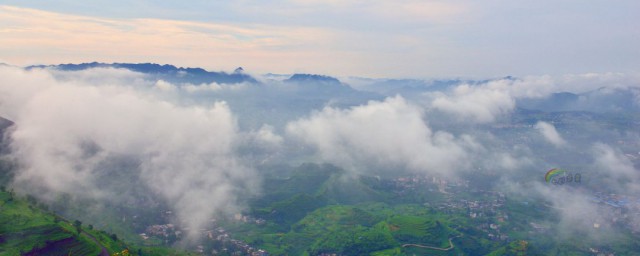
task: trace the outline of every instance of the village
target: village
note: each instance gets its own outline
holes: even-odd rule
[[[507,196],[502,192],[473,188],[469,189],[469,181],[461,179],[448,179],[432,176],[422,176],[414,175],[384,181],[385,186],[392,189],[394,194],[401,196],[418,193],[434,193],[441,196],[436,201],[426,197],[423,206],[438,212],[449,214],[459,214],[467,217],[466,223],[488,240],[504,243],[512,242],[509,232],[525,232],[531,235],[545,235],[552,231],[553,224],[543,220],[527,220],[525,225],[513,225],[514,221],[506,208],[507,202]],[[634,233],[640,232],[640,221],[633,221],[640,219],[640,199],[632,196],[608,193],[598,191],[593,193],[588,202],[597,205],[600,213],[598,219],[593,220],[593,229],[603,229],[616,225],[629,228]],[[217,219],[212,219],[209,227],[200,230],[207,242],[198,245],[192,250],[205,255],[243,255],[260,256],[269,255],[268,251],[256,247],[236,238],[218,223]],[[139,234],[142,239],[146,240],[153,236],[170,244],[180,239],[187,231],[173,224],[158,224],[146,227],[146,232]],[[229,221],[245,225],[265,225],[267,220],[240,213],[236,213],[224,222]],[[522,207],[541,212],[547,212],[554,207],[544,203],[523,201],[518,203]],[[596,254],[609,255],[604,248],[588,248]],[[171,211],[165,211],[165,215]]]

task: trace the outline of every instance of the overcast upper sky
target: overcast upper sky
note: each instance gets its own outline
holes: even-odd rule
[[[558,1],[542,0],[537,1],[461,0],[435,1],[330,0],[204,1],[124,1],[118,0],[70,1],[1,0],[0,5],[0,62],[18,65],[72,63],[93,61],[110,62],[152,62],[230,71],[239,66],[252,73],[286,73],[305,72],[344,76],[437,78],[448,77],[486,77],[599,72],[637,72],[640,68],[640,0],[591,1],[565,0]]]

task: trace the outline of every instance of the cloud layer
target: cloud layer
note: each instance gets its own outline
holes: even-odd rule
[[[256,191],[257,185],[253,170],[240,162],[234,151],[239,137],[235,118],[224,102],[218,102],[210,106],[188,107],[180,106],[159,99],[146,92],[115,84],[84,83],[82,79],[65,82],[57,80],[45,70],[24,71],[19,69],[2,67],[0,71],[2,79],[0,87],[0,113],[12,119],[17,125],[11,136],[12,153],[21,168],[14,182],[24,191],[60,192],[96,198],[107,198],[119,191],[100,191],[100,168],[117,156],[133,157],[140,162],[138,174],[148,187],[168,201],[184,224],[194,232],[216,212],[234,212],[240,208],[239,198]],[[114,71],[109,76],[116,77],[123,71]],[[107,72],[103,70],[94,70],[90,72]],[[40,196],[56,195],[49,193]]]
[[[365,105],[358,106],[348,109],[339,109],[327,107],[309,117],[289,123],[287,127],[287,133],[305,143],[317,149],[320,159],[363,172],[374,171],[378,168],[405,169],[420,173],[428,173],[447,174],[458,168],[463,167],[466,157],[465,147],[472,142],[469,137],[457,138],[447,132],[433,132],[427,125],[422,117],[423,111],[418,107],[409,103],[401,97],[393,97],[381,102],[372,101]]]
[[[482,123],[493,122],[498,117],[509,113],[515,106],[515,101],[508,91],[492,88],[491,85],[485,86],[472,86],[465,84],[455,87],[450,95],[445,95],[441,93],[437,93],[434,100],[431,102],[431,106],[435,109],[458,116],[462,119],[469,119],[474,122]]]
[[[510,78],[482,81],[457,81],[435,89],[428,86],[386,95],[359,92],[339,83],[325,84],[290,83],[266,79],[260,84],[208,84],[170,83],[151,74],[141,74],[122,69],[99,68],[80,71],[64,71],[52,69],[35,69],[28,71],[3,65],[0,69],[0,115],[17,123],[10,135],[12,155],[21,166],[14,184],[21,189],[51,199],[59,192],[97,199],[120,200],[125,192],[101,185],[110,176],[103,174],[107,167],[122,166],[119,159],[133,159],[127,168],[113,168],[110,174],[125,174],[143,181],[143,185],[168,202],[183,225],[191,229],[194,237],[200,227],[216,214],[234,213],[242,209],[244,199],[259,192],[261,176],[252,168],[261,164],[297,164],[301,161],[328,162],[344,168],[348,174],[380,175],[419,174],[461,177],[468,174],[486,178],[491,185],[516,184],[508,192],[546,200],[566,226],[580,225],[585,233],[593,230],[583,228],[595,219],[606,218],[606,214],[587,200],[592,190],[600,186],[610,191],[635,193],[639,191],[640,176],[634,161],[640,136],[626,123],[607,122],[606,116],[584,113],[553,113],[519,109],[518,101],[522,99],[546,99],[555,93],[568,91],[582,97],[614,94],[637,90],[638,76],[614,73]],[[568,166],[584,173],[584,189],[552,187],[540,181],[547,169]],[[244,121],[252,125],[239,126]]]

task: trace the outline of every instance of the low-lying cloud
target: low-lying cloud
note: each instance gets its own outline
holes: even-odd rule
[[[175,84],[154,76],[121,69],[100,68],[81,71],[69,71],[0,67],[0,115],[16,122],[9,138],[12,155],[20,167],[14,181],[14,186],[28,193],[39,193],[43,199],[51,199],[58,193],[67,193],[83,197],[116,200],[119,192],[100,185],[105,176],[101,172],[120,158],[134,159],[134,167],[110,171],[132,172],[154,193],[168,202],[182,224],[196,234],[201,226],[218,213],[234,213],[242,209],[244,199],[259,192],[261,176],[252,167],[265,163],[297,163],[301,160],[334,163],[353,175],[404,174],[408,173],[446,176],[486,174],[495,182],[527,183],[534,176],[541,179],[544,171],[563,164],[585,167],[584,180],[597,176],[603,187],[612,190],[638,192],[639,174],[628,152],[638,141],[638,132],[620,125],[614,129],[598,125],[598,116],[519,111],[517,100],[525,98],[544,98],[556,92],[584,93],[609,84],[615,89],[631,88],[635,77],[616,74],[571,75],[558,77],[541,76],[518,79],[509,78],[479,82],[461,82],[437,91],[418,91],[415,97],[386,95],[335,90],[319,87],[305,92],[307,84],[265,80],[260,84]],[[552,187],[540,182],[532,182],[533,186],[513,188],[511,192],[546,199],[561,216],[562,226],[585,225],[606,217],[589,199],[586,190]],[[612,146],[614,138],[626,138],[620,147]],[[238,124],[243,121],[251,124],[243,128]],[[339,101],[339,96],[352,99]]]
[[[475,122],[482,123],[486,123],[495,121],[497,117],[507,114],[515,108],[515,99],[506,91],[496,89],[489,86],[472,86],[467,84],[463,84],[455,87],[452,91],[451,95],[445,95],[441,93],[437,93],[436,97],[431,103],[431,107],[441,111],[455,115],[462,119],[470,119]]]
[[[57,80],[45,70],[24,71],[16,68],[0,67],[0,114],[13,120],[17,124],[11,135],[11,150],[20,167],[14,182],[23,191],[43,191],[42,198],[53,194],[45,192],[57,192],[99,198],[107,197],[114,192],[97,189],[100,182],[98,168],[114,156],[124,155],[136,158],[140,163],[138,175],[153,191],[167,200],[174,209],[180,221],[196,235],[198,228],[217,212],[233,212],[239,209],[242,196],[255,192],[257,179],[252,168],[244,165],[238,158],[235,151],[239,136],[235,117],[224,102],[217,102],[207,106],[181,106],[159,99],[148,93],[124,85],[111,83],[100,85],[93,83],[83,83],[84,79]]]
[[[316,149],[321,159],[344,167],[349,170],[372,171],[381,168],[402,169],[420,173],[426,173],[449,174],[453,170],[464,167],[467,157],[465,148],[472,144],[472,139],[466,135],[458,138],[449,133],[440,131],[432,131],[423,119],[423,110],[419,107],[410,103],[400,96],[392,98],[387,98],[384,102],[372,101],[367,104],[346,109],[340,109],[328,107],[306,118],[288,123],[286,130],[289,135]]]
[[[552,124],[546,122],[540,121],[535,125],[535,127],[544,137],[547,141],[555,146],[559,147],[567,145],[567,143],[560,135]]]

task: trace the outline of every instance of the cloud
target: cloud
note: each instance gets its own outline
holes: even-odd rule
[[[173,84],[152,75],[146,75],[121,69],[95,69],[73,72],[48,69],[25,70],[0,66],[0,114],[16,122],[16,130],[11,134],[13,155],[20,162],[21,170],[15,182],[21,189],[47,197],[59,192],[100,199],[118,200],[120,191],[101,186],[105,166],[118,166],[118,159],[133,158],[132,168],[115,169],[119,174],[131,172],[143,180],[143,185],[169,202],[183,224],[194,231],[212,215],[240,210],[246,197],[257,192],[261,175],[250,168],[254,164],[293,162],[314,160],[339,165],[352,174],[411,173],[449,176],[487,174],[491,181],[479,181],[478,185],[513,180],[531,180],[531,173],[541,179],[546,166],[585,166],[584,179],[599,180],[604,188],[623,191],[637,191],[640,179],[631,159],[610,142],[620,140],[632,146],[637,140],[637,131],[622,128],[618,131],[604,131],[596,125],[598,120],[589,120],[587,129],[581,124],[565,123],[575,128],[569,140],[588,149],[594,139],[605,140],[585,152],[567,152],[567,143],[550,123],[540,122],[532,129],[510,128],[510,123],[520,127],[522,119],[499,119],[513,113],[516,98],[543,97],[558,91],[579,92],[609,84],[617,88],[633,87],[634,75],[598,74],[512,78],[453,85],[445,91],[427,93],[422,97],[389,97],[383,100],[362,103],[365,98],[379,96],[351,94],[360,99],[337,104],[340,94],[314,95],[313,101],[301,99],[280,82],[267,80],[259,86],[207,84]],[[593,221],[607,216],[588,202],[588,192],[534,183],[513,188],[513,193],[545,198],[561,217],[563,226],[580,225],[586,233],[593,231]],[[543,136],[552,144],[535,141]],[[252,123],[239,129],[240,122]]]
[[[630,193],[636,193],[640,192],[640,170],[636,169],[631,161],[623,154],[618,150],[606,144],[600,143],[596,143],[592,149],[592,154],[595,160],[593,166],[597,169],[596,174],[599,181],[607,185],[607,188],[619,190],[619,192]]]
[[[122,68],[107,68],[99,67],[86,70],[70,71],[59,70],[55,68],[45,68],[56,80],[66,82],[74,83],[89,84],[98,86],[103,85],[116,85],[139,86],[144,84],[147,77],[145,74]]]
[[[317,112],[306,118],[290,122],[286,128],[288,135],[317,150],[320,159],[344,167],[348,170],[352,170],[361,172],[387,168],[422,173],[430,173],[448,175],[465,166],[467,155],[464,148],[473,146],[472,138],[468,137],[457,138],[446,132],[433,132],[422,119],[423,110],[415,105],[409,103],[403,98],[398,96],[381,101],[371,101],[367,104],[346,109],[341,109],[326,107],[321,111]]]
[[[94,72],[102,75],[106,70],[88,70],[83,73],[69,73],[65,81],[58,80],[46,70],[25,71],[17,68],[0,67],[0,115],[6,115],[17,124],[11,135],[12,156],[18,161],[20,167],[15,179],[16,188],[32,193],[36,191],[43,192],[37,196],[51,199],[57,193],[68,193],[82,197],[106,199],[123,191],[107,191],[100,189],[105,177],[101,176],[102,168],[122,155],[139,160],[139,168],[132,170],[119,170],[137,172],[129,176],[139,177],[147,187],[167,201],[183,224],[192,231],[189,235],[195,237],[199,228],[215,213],[231,213],[240,209],[242,198],[257,191],[257,179],[254,171],[238,158],[235,150],[240,137],[234,116],[224,102],[217,102],[208,106],[180,106],[157,98],[145,88],[139,89],[124,85],[114,84],[99,85],[83,82],[83,77]],[[113,74],[129,76],[126,72],[117,71]],[[75,74],[81,77],[75,80],[69,77]]]
[[[551,219],[558,219],[552,226],[558,235],[557,240],[573,239],[577,236],[583,236],[587,239],[603,245],[615,241],[620,233],[620,227],[616,225],[622,222],[629,224],[628,228],[635,232],[640,231],[640,219],[637,215],[629,214],[624,220],[614,213],[614,208],[606,204],[592,202],[596,192],[606,195],[617,194],[621,199],[639,192],[640,172],[634,168],[633,163],[617,149],[609,145],[601,143],[594,143],[590,150],[590,159],[581,159],[585,162],[584,169],[568,170],[574,173],[581,173],[583,183],[571,185],[552,185],[541,180],[544,173],[539,173],[539,181],[529,182],[524,185],[520,182],[509,182],[502,184],[503,188],[515,195],[523,196],[529,200],[538,200],[545,203],[553,215],[547,217]]]
[[[466,84],[462,84],[454,88],[450,94],[445,94],[440,92],[434,93],[428,96],[435,98],[431,103],[431,108],[456,115],[461,119],[469,119],[474,122],[483,123],[492,122],[497,118],[502,115],[508,114],[515,106],[515,99],[506,91],[494,88],[490,85],[480,86],[474,86]]]
[[[546,122],[540,121],[534,127],[543,135],[546,140],[552,144],[557,147],[565,146],[567,143],[560,135],[552,124]]]
[[[372,16],[378,19],[383,19],[386,23],[409,22],[446,23],[458,22],[467,15],[470,8],[468,5],[460,2],[444,1],[425,1],[403,0],[389,2],[376,0],[372,1],[362,1],[358,0],[352,1],[342,1],[294,0],[289,1],[296,6],[303,7],[315,7],[316,9],[305,9],[307,14],[319,8],[324,8],[328,11],[342,14],[355,12],[360,16]]]
[[[616,93],[621,94],[631,93],[633,95],[631,99],[633,105],[640,106],[640,89],[637,85],[640,81],[640,77],[634,73],[627,74],[617,73],[587,73],[585,74],[569,74],[557,76],[526,76],[522,78],[507,78],[490,80],[482,82],[463,82],[452,85],[449,89],[438,91],[432,91],[428,86],[424,86],[423,103],[429,110],[434,110],[448,114],[452,114],[458,121],[480,123],[491,123],[511,113],[516,107],[516,101],[522,99],[535,99],[548,97],[554,93],[568,92],[578,94],[599,91],[594,96],[582,96],[580,104],[575,104],[575,108],[590,110],[589,105],[601,104],[603,109],[613,109],[611,99],[602,97],[604,95]],[[546,135],[554,136],[546,125],[540,125],[537,129],[543,129]],[[553,139],[553,143],[561,144],[560,140]],[[574,102],[565,102],[566,105]],[[593,107],[597,109],[601,107]]]
[[[300,60],[309,59],[316,61],[327,55],[326,51],[316,54],[317,50],[322,48],[319,42],[326,42],[335,35],[331,32],[322,28],[287,26],[273,26],[257,24],[212,23],[189,21],[154,19],[124,19],[102,18],[58,13],[8,6],[0,6],[0,13],[3,17],[0,33],[0,52],[4,56],[2,60],[21,65],[46,62],[50,63],[103,61],[104,62],[154,62],[165,63],[169,61],[177,65],[209,67],[233,69],[241,64],[252,71],[268,66],[271,70],[262,69],[261,72],[290,72],[299,68]],[[274,58],[279,60],[278,68],[272,65]]]
[[[536,98],[545,97],[553,93],[568,92],[578,94],[587,92],[603,88],[617,88],[621,89],[638,88],[638,82],[640,82],[640,76],[636,73],[615,73],[608,72],[604,73],[588,73],[574,74],[530,76],[526,76],[516,79],[502,79],[490,81],[487,86],[491,88],[508,91],[510,95],[516,98]]]
[[[573,238],[579,235],[591,241],[598,241],[601,243],[607,243],[612,241],[610,234],[614,233],[614,228],[605,225],[610,219],[608,212],[612,211],[589,200],[591,196],[576,189],[565,187],[558,187],[544,186],[548,184],[536,184],[535,189],[540,196],[550,202],[551,212],[554,212],[559,218],[558,222],[553,226],[558,235],[557,240],[565,240]],[[599,229],[594,228],[594,224],[598,224],[602,225]]]
[[[263,125],[259,130],[249,133],[249,135],[254,141],[255,144],[261,145],[269,147],[276,147],[281,146],[284,140],[280,135],[275,134],[273,126],[268,125]]]

